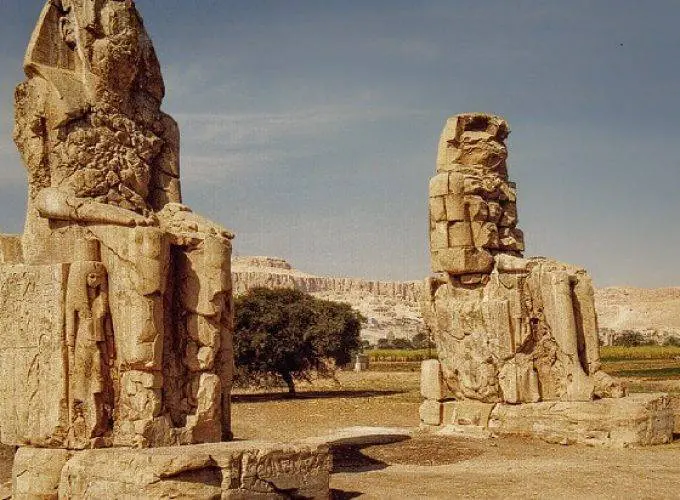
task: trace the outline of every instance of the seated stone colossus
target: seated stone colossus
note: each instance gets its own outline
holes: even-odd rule
[[[4,444],[75,449],[114,446],[153,446],[213,442],[230,438],[230,393],[232,377],[232,302],[230,268],[232,234],[181,205],[179,166],[179,130],[175,121],[160,110],[165,88],[154,49],[133,2],[118,0],[50,0],[44,7],[25,56],[26,81],[16,88],[16,124],[14,138],[28,172],[29,196],[24,235],[0,237],[0,386],[4,396],[0,404],[0,433]]]
[[[430,180],[429,195],[431,265],[435,275],[427,280],[424,290],[423,309],[425,320],[436,341],[443,380],[447,390],[456,400],[472,400],[487,403],[533,403],[541,401],[589,401],[595,398],[624,396],[624,390],[600,369],[598,330],[591,279],[584,269],[545,258],[523,258],[524,235],[517,227],[516,185],[508,180],[506,139],[509,133],[508,123],[500,117],[477,113],[456,115],[448,120],[440,139],[436,175]]]

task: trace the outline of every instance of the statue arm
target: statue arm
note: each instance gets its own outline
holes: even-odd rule
[[[86,198],[78,198],[56,188],[43,188],[35,198],[35,205],[41,217],[54,220],[71,221],[85,223],[118,225],[131,227],[156,225],[156,218],[143,216],[135,212],[115,206],[97,202]]]
[[[164,142],[164,146],[155,163],[153,170],[150,184],[149,203],[153,210],[157,212],[162,210],[169,203],[182,203],[180,180],[179,150],[180,140],[179,126],[173,118],[161,112],[161,122],[163,126],[163,132],[161,136]]]

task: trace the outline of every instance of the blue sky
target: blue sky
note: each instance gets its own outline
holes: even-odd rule
[[[518,182],[520,226],[525,231],[529,255],[547,255],[587,267],[598,285],[680,286],[680,195],[680,157],[676,149],[680,135],[680,3],[675,0],[522,1],[282,0],[137,0],[163,66],[167,92],[164,109],[179,121],[182,132],[182,172],[185,203],[236,231],[235,250],[238,254],[277,255],[310,272],[382,279],[420,279],[428,274],[426,186],[433,172],[438,136],[447,117],[460,112],[483,111],[503,115],[510,123],[510,176]],[[2,0],[0,27],[0,231],[20,232],[25,204],[25,175],[11,138],[13,88],[22,78],[21,65],[24,49],[43,2],[39,0]]]

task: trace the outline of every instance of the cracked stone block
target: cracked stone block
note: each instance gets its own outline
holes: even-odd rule
[[[420,421],[425,424],[431,426],[439,426],[442,422],[442,403],[435,400],[426,400],[421,403],[419,411],[420,417]]]
[[[232,442],[141,450],[121,449],[90,450],[78,452],[64,465],[59,486],[59,498],[91,498],[102,499],[133,498],[156,499],[174,498],[203,499],[207,498],[240,499],[252,498],[275,499],[301,498],[324,499],[329,498],[329,482],[331,467],[331,456],[327,445],[272,444],[253,442]]]
[[[421,363],[421,373],[420,382],[421,394],[425,399],[429,399],[437,401],[441,401],[446,397],[447,391],[443,379],[441,371],[440,362],[434,358],[429,360],[426,360]]]
[[[0,296],[3,306],[0,314],[0,346],[0,393],[12,396],[0,398],[0,420],[2,428],[2,442],[7,445],[19,446],[24,445],[51,446],[63,442],[67,425],[67,416],[62,404],[65,397],[65,371],[62,339],[64,332],[65,297],[68,273],[68,265],[54,265],[32,266],[14,265],[0,266]]]
[[[621,398],[627,393],[623,384],[600,370],[599,340],[592,282],[585,269],[544,257],[524,258],[524,234],[517,226],[517,187],[508,177],[506,140],[509,133],[508,123],[501,117],[482,113],[465,113],[449,118],[440,137],[435,180],[448,176],[449,194],[444,196],[448,220],[448,238],[440,221],[431,228],[430,250],[432,271],[438,276],[426,280],[421,307],[424,320],[436,344],[444,383],[453,399],[488,404],[504,403],[519,404],[546,401],[591,401],[601,397]],[[423,420],[437,421],[435,407],[428,403],[421,408]],[[423,389],[433,401],[439,398],[431,389],[433,382],[423,378]],[[441,218],[440,206],[436,217]]]
[[[64,466],[72,454],[66,450],[22,447],[18,449],[15,455],[12,472],[12,498],[16,500],[34,500],[38,499],[47,500],[57,499],[61,472]]]
[[[488,425],[489,429],[498,434],[523,435],[539,438],[549,442],[568,444],[575,443],[615,447],[644,446],[668,443],[672,440],[674,425],[674,412],[667,394],[657,393],[653,394],[634,394],[621,398],[609,398],[583,402],[546,402],[516,405],[498,404],[492,411]]]

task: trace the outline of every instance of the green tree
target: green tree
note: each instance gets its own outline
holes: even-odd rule
[[[330,360],[337,366],[346,364],[361,345],[359,336],[363,317],[346,304],[320,300],[296,290],[284,289],[273,290],[265,288],[255,288],[235,300],[235,321],[234,350],[239,376],[257,379],[269,375],[278,376],[285,382],[291,395],[295,394],[295,379],[306,378],[313,369],[322,375],[329,375],[332,371]]]
[[[652,345],[654,343],[647,339],[642,333],[637,331],[625,330],[615,337],[613,344],[616,346],[632,347],[648,345]]]
[[[413,344],[408,339],[404,338],[395,338],[392,342],[392,347],[396,349],[405,350],[413,349]]]

